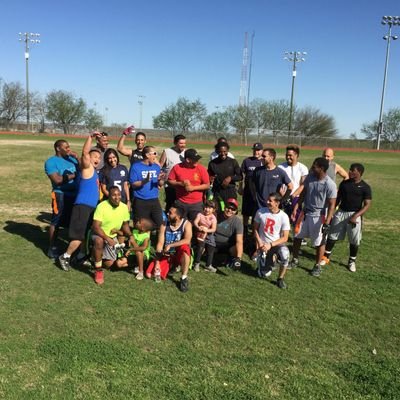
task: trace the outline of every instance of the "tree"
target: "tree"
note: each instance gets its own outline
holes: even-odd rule
[[[337,131],[335,127],[335,123],[334,118],[326,114],[322,114],[320,110],[311,107],[307,107],[297,111],[295,115],[294,122],[294,131],[300,132],[300,134],[305,138],[301,140],[303,145],[304,144],[311,141],[315,138],[326,137],[334,137],[337,135]]]
[[[204,130],[210,132],[214,133],[214,134],[217,140],[218,134],[219,133],[226,133],[228,130],[228,113],[226,112],[213,112],[205,117],[203,126]]]
[[[86,112],[86,102],[81,98],[77,98],[70,92],[59,90],[55,90],[47,94],[46,101],[47,110],[46,117],[49,120],[54,122],[55,124],[63,129],[64,133],[70,133],[71,125],[83,123]]]
[[[198,124],[202,122],[206,115],[206,106],[198,99],[194,101],[191,101],[184,97],[180,97],[175,104],[169,106],[157,116],[153,117],[153,124],[154,128],[158,128],[165,129],[171,132],[172,137],[173,136],[179,133],[186,133],[190,130],[195,130]]]
[[[4,83],[2,87],[0,98],[0,115],[1,119],[5,122],[7,126],[12,123],[21,118],[25,114],[26,108],[26,97],[25,92],[20,82],[11,82],[9,83]]]
[[[400,149],[400,108],[393,108],[383,115],[383,128],[381,136],[381,143],[384,144],[393,149]],[[375,141],[377,140],[377,134],[378,122],[377,120],[369,124],[364,124],[362,127],[361,132],[365,135],[367,139]]]
[[[46,107],[46,102],[39,93],[35,92],[34,92],[30,94],[31,110],[31,120],[39,122],[40,126],[39,128],[39,132],[43,133],[45,130],[45,124],[47,108]]]
[[[87,110],[84,120],[85,125],[89,130],[93,130],[98,129],[103,126],[104,123],[102,115],[95,110],[95,109],[92,108]]]
[[[242,105],[238,105],[236,106],[232,106],[228,107],[227,111],[228,115],[229,125],[233,127],[240,136],[242,143],[245,138],[246,140],[246,129],[254,126],[254,117],[251,109],[246,106]]]

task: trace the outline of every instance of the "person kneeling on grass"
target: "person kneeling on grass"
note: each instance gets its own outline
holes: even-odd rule
[[[121,268],[129,266],[126,257],[118,258],[118,254],[121,244],[119,243],[117,234],[119,230],[127,237],[129,237],[129,245],[134,246],[134,241],[133,236],[130,230],[129,223],[130,217],[127,205],[121,202],[121,192],[119,188],[115,186],[109,189],[109,198],[98,205],[93,216],[92,235],[93,245],[93,256],[95,267],[94,281],[100,285],[104,283],[104,274],[103,267],[108,268],[114,266]]]
[[[203,252],[206,251],[207,257],[207,261],[205,271],[212,272],[218,271],[212,265],[213,258],[215,250],[215,233],[217,224],[217,220],[214,214],[216,206],[213,200],[207,200],[203,207],[203,213],[198,213],[193,223],[194,226],[197,230],[196,234],[197,244],[195,252],[194,267],[194,271],[199,272],[200,270],[200,262]]]
[[[289,250],[285,244],[288,241],[290,229],[290,223],[289,218],[285,212],[279,209],[280,203],[282,199],[281,195],[277,193],[271,193],[266,201],[267,207],[262,208],[257,211],[254,220],[253,229],[257,247],[257,256],[258,274],[260,278],[266,278],[271,275],[275,255],[280,266],[279,274],[277,282],[277,286],[282,289],[287,288],[284,278],[289,262],[290,255]]]
[[[135,243],[128,250],[125,254],[128,258],[129,255],[134,255],[137,263],[137,267],[135,267],[136,279],[139,280],[143,280],[144,262],[149,260],[150,256],[150,236],[151,230],[153,226],[152,222],[148,219],[144,218],[140,218],[134,222],[134,228],[132,231],[132,236],[131,243]]]
[[[151,262],[146,272],[146,276],[150,279],[153,275],[155,280],[166,279],[170,267],[180,265],[182,269],[182,274],[180,282],[180,291],[187,292],[189,288],[188,283],[188,271],[190,262],[191,252],[190,245],[192,237],[192,226],[190,222],[183,217],[184,210],[174,204],[169,210],[166,223],[161,226],[159,231],[158,240],[156,247],[156,259]]]

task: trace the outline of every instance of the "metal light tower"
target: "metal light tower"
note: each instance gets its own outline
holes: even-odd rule
[[[285,56],[284,59],[288,61],[293,63],[292,74],[291,98],[290,102],[289,123],[289,133],[290,133],[292,126],[293,102],[294,98],[294,86],[295,80],[297,73],[296,68],[296,64],[299,62],[304,62],[305,60],[304,56],[306,56],[308,52],[291,51],[289,52],[285,52]]]
[[[248,105],[247,104],[246,97],[247,92],[248,76],[247,67],[248,69],[248,32],[245,32],[244,43],[243,54],[241,72],[240,88],[239,105],[244,106]]]
[[[382,37],[385,40],[387,40],[386,53],[383,84],[382,91],[380,110],[378,125],[377,132],[377,151],[380,147],[381,136],[383,132],[383,117],[384,99],[386,87],[387,72],[388,66],[390,47],[390,43],[391,39],[396,40],[399,36],[391,35],[392,25],[400,25],[400,16],[383,16],[381,23],[384,25],[388,25],[388,34]]]
[[[30,45],[41,43],[39,38],[41,34],[37,33],[32,33],[24,32],[26,33],[19,32],[19,41],[24,42],[25,44],[25,49],[26,71],[26,97],[27,119],[27,127],[29,130],[30,118],[30,106],[29,85],[29,53]]]
[[[147,96],[142,95],[138,95],[139,113],[139,129],[142,129],[142,123],[143,105],[143,99]]]

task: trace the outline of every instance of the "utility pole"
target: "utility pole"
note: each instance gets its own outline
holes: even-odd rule
[[[289,130],[289,136],[292,128],[293,107],[294,97],[294,91],[295,79],[297,74],[296,65],[299,62],[303,62],[306,60],[303,56],[307,55],[307,52],[291,51],[289,52],[285,52],[285,56],[284,59],[288,61],[293,63],[292,74],[291,96],[290,104],[289,119],[289,127],[288,132]]]
[[[377,132],[377,150],[381,149],[380,148],[380,144],[381,138],[383,131],[383,117],[384,101],[386,86],[387,74],[389,58],[390,47],[390,43],[391,39],[395,40],[399,37],[391,34],[392,25],[400,25],[400,16],[383,16],[381,21],[382,25],[388,25],[388,34],[382,37],[385,40],[387,40],[386,53],[383,84],[381,100],[380,109]]]
[[[143,99],[147,96],[142,95],[138,95],[139,113],[139,129],[142,129],[142,123],[143,105]]]
[[[30,45],[41,43],[39,38],[41,34],[37,33],[32,33],[24,32],[26,33],[19,32],[19,41],[24,42],[25,46],[25,50],[26,72],[26,103],[27,115],[26,113],[27,119],[27,129],[29,129],[30,121],[30,105],[29,84],[29,53]]]

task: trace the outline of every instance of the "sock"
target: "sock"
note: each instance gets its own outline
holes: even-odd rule
[[[324,254],[325,257],[329,259],[331,255],[332,252],[330,251],[325,251]]]
[[[181,279],[183,280],[187,278],[187,275],[182,275]]]
[[[71,256],[69,254],[65,252],[63,255],[63,257],[69,259]]]
[[[97,261],[93,264],[95,264],[95,268],[101,268],[102,266],[102,261]]]

